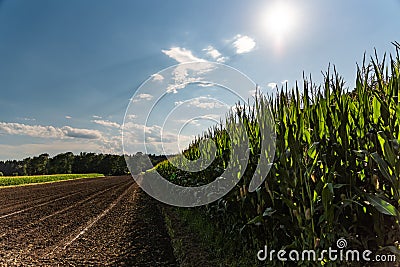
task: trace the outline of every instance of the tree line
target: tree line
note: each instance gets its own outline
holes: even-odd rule
[[[0,176],[16,176],[35,175],[58,174],[66,174],[77,173],[81,174],[88,173],[101,173],[105,175],[124,175],[130,173],[127,167],[124,155],[102,154],[82,152],[76,156],[71,152],[67,152],[51,157],[46,153],[39,155],[40,156],[29,157],[22,160],[14,160],[0,161]],[[143,163],[144,155],[139,151],[136,155],[129,156],[135,159],[137,167],[133,172],[139,172],[152,167]],[[147,155],[151,158],[152,166],[165,159],[165,156]]]

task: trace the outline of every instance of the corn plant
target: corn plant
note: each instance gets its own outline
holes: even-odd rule
[[[335,245],[336,240],[344,236],[350,243],[352,249],[386,250],[397,254],[399,260],[400,224],[400,104],[399,100],[400,76],[399,44],[397,42],[395,57],[390,56],[388,65],[386,55],[381,62],[375,54],[368,63],[365,56],[362,66],[357,68],[356,86],[352,91],[346,90],[345,83],[336,70],[329,68],[324,77],[324,84],[317,86],[305,78],[300,89],[298,84],[292,89],[283,88],[274,96],[257,96],[254,106],[237,105],[235,113],[228,113],[225,125],[240,120],[245,126],[249,139],[250,158],[242,180],[222,199],[203,208],[199,208],[212,219],[214,224],[224,232],[229,240],[239,240],[243,245],[237,246],[237,250],[259,249],[266,245],[275,249],[315,249],[319,251]],[[187,159],[194,160],[210,152],[208,147],[200,147],[200,142],[210,137],[216,144],[215,160],[206,170],[196,173],[189,173],[180,170],[167,161],[156,166],[157,171],[172,182],[187,186],[206,184],[220,175],[226,169],[231,156],[232,141],[221,123],[195,139],[183,153]],[[272,110],[277,135],[275,157],[264,184],[249,194],[249,183],[257,168],[260,155],[268,151],[261,151],[261,126],[256,114],[262,114],[269,106]],[[325,259],[315,265],[342,266]]]

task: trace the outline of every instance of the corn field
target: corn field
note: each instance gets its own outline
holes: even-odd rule
[[[273,96],[257,95],[254,106],[238,104],[235,113],[227,114],[226,123],[210,128],[207,132],[195,139],[183,153],[190,160],[196,159],[202,154],[207,155],[207,146],[199,146],[201,140],[210,138],[216,143],[215,159],[211,165],[204,170],[196,173],[181,171],[166,160],[156,166],[158,172],[175,184],[194,186],[206,184],[218,177],[225,169],[229,160],[232,143],[225,127],[234,121],[242,121],[248,133],[250,153],[249,163],[240,182],[222,199],[199,209],[225,234],[226,242],[236,247],[238,253],[251,250],[256,252],[265,245],[276,250],[285,249],[307,250],[312,249],[320,251],[334,245],[341,236],[349,242],[348,248],[396,254],[400,261],[400,100],[400,71],[399,44],[396,42],[396,54],[380,60],[376,54],[357,68],[357,75],[354,91],[347,90],[344,81],[336,71],[329,69],[324,76],[324,83],[317,86],[305,77],[302,85],[296,84],[293,89],[282,88]],[[259,156],[266,151],[261,151],[260,126],[256,117],[269,106],[273,115],[276,132],[276,148],[270,170],[262,186],[250,193],[249,184],[257,167]],[[340,266],[344,265],[324,259],[315,265]],[[311,263],[298,263],[307,266]]]

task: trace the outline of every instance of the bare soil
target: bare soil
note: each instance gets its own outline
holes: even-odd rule
[[[123,176],[76,180],[45,184],[0,189],[0,266],[176,266],[173,250],[165,226],[164,221],[156,202],[145,194],[137,185],[131,177]]]

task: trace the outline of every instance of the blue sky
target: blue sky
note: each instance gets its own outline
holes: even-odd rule
[[[138,87],[152,75],[174,64],[196,60],[216,61],[234,67],[247,75],[267,93],[274,84],[280,86],[283,81],[287,81],[289,87],[302,78],[302,73],[311,74],[316,83],[321,81],[321,71],[325,71],[329,63],[334,64],[351,89],[354,83],[356,64],[362,62],[363,54],[372,55],[375,47],[380,55],[394,51],[391,42],[400,40],[400,0],[306,1],[152,1],[54,1],[2,0],[0,7],[0,159],[18,159],[46,152],[52,155],[62,152],[71,151],[75,153],[82,151],[121,153],[121,127],[127,106]],[[204,125],[199,124],[191,130],[191,135],[204,130]],[[196,103],[210,108],[201,97]]]

